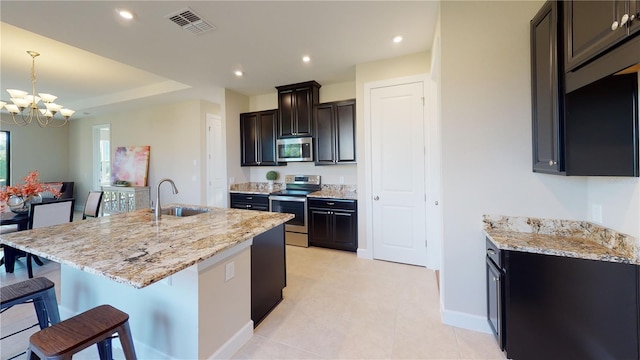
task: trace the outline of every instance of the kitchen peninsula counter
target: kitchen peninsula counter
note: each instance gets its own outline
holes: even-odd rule
[[[254,238],[263,238],[267,236],[284,247],[284,223],[294,216],[290,214],[219,208],[207,208],[208,212],[182,217],[163,215],[157,222],[153,213],[147,209],[3,235],[0,241],[5,244],[60,263],[60,312],[64,319],[102,304],[109,304],[127,313],[137,353],[140,359],[176,359],[229,358],[252,337],[254,324],[251,317],[252,303],[252,285],[251,262]],[[163,207],[201,208],[200,206],[171,204]]]
[[[147,286],[252,238],[291,219],[293,215],[281,213],[270,213],[221,208],[207,208],[210,210],[201,214],[183,217],[164,215],[156,222],[152,211],[148,209],[108,216],[23,232],[16,232],[2,236],[1,243],[68,266],[138,288]],[[165,207],[178,206],[197,208],[204,207],[171,203]]]

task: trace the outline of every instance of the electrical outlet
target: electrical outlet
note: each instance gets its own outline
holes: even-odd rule
[[[225,282],[227,282],[233,278],[235,274],[235,262],[233,261],[228,263],[225,266]]]

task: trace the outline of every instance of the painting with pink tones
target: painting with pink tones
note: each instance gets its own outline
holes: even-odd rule
[[[127,181],[132,186],[147,186],[148,169],[150,153],[150,146],[131,146],[127,147],[117,147],[115,153],[112,168],[112,183],[119,181]]]

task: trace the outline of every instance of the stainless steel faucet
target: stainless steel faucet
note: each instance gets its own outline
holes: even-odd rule
[[[172,186],[173,195],[174,194],[178,194],[178,190],[175,185],[175,184],[172,180],[168,178],[161,179],[157,186],[156,198],[155,211],[155,220],[158,220],[161,216],[160,209],[161,211],[160,190],[160,186],[161,186],[163,182],[169,182]]]

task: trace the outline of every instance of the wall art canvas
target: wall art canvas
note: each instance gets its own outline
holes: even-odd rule
[[[127,147],[117,147],[116,149],[112,167],[112,183],[119,181],[127,181],[130,186],[147,186],[148,170],[150,154],[150,146],[131,146]]]

